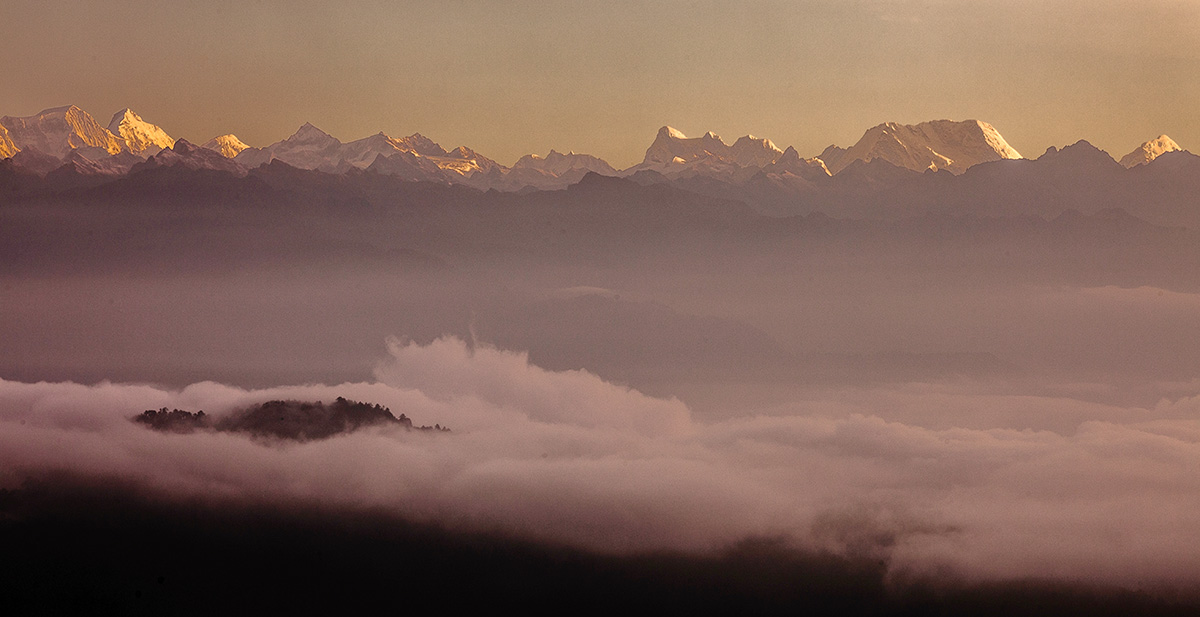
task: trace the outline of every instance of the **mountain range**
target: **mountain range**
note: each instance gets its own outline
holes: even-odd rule
[[[545,157],[526,155],[509,168],[463,145],[450,151],[419,133],[397,139],[381,133],[345,143],[307,122],[288,138],[264,147],[250,147],[232,134],[217,136],[199,146],[176,139],[129,108],[116,112],[106,128],[85,111],[74,105],[48,109],[29,117],[0,117],[0,158],[10,158],[15,169],[73,186],[98,182],[148,168],[182,166],[186,168],[219,170],[243,177],[249,170],[277,161],[301,169],[340,174],[358,170],[410,180],[464,185],[483,190],[517,191],[561,189],[579,182],[587,173],[630,178],[641,184],[669,183],[693,190],[740,196],[766,210],[831,185],[892,186],[915,174],[947,172],[958,177],[979,164],[1024,159],[991,124],[975,120],[938,120],[909,125],[887,122],[867,130],[859,141],[847,148],[832,145],[816,156],[803,157],[793,148],[782,149],[769,139],[746,135],[728,144],[712,131],[694,139],[669,126],[661,127],[640,163],[621,171],[592,155],[552,151]],[[1164,134],[1149,141],[1120,159],[1120,166],[1132,168],[1152,162],[1164,154],[1183,150]]]

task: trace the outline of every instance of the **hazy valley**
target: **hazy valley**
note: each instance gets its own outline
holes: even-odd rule
[[[228,135],[196,147],[124,110],[105,128],[77,107],[0,121],[0,306],[0,466],[12,487],[49,472],[130,480],[159,509],[193,498],[231,508],[329,509],[378,524],[433,525],[430,553],[502,543],[492,557],[560,546],[622,581],[639,580],[643,559],[685,559],[651,569],[670,590],[687,588],[671,569],[738,567],[785,563],[816,569],[885,604],[930,581],[951,584],[950,603],[991,597],[995,581],[1051,581],[1052,594],[1167,592],[1134,598],[1132,607],[1169,612],[1192,601],[1200,569],[1195,461],[1200,457],[1200,185],[1200,158],[1160,138],[1117,160],[1083,141],[1025,159],[988,123],[878,124],[856,143],[806,158],[763,138],[689,137],[663,126],[640,164],[621,170],[581,153],[526,157],[508,168],[465,147],[448,150],[419,134],[342,142],[310,125],[278,143],[255,149]],[[299,444],[264,444],[235,433],[157,434],[129,420],[144,409],[202,409],[217,418],[268,400],[332,400],[344,395],[455,430],[432,436],[386,426]],[[218,531],[237,527],[220,517],[200,521]],[[519,564],[555,563],[541,552]]]

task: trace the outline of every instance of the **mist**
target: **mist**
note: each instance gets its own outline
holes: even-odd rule
[[[273,501],[310,500],[329,505],[383,508],[410,519],[470,531],[501,529],[526,537],[617,553],[668,549],[708,553],[749,537],[786,537],[804,547],[879,555],[897,572],[929,572],[947,568],[969,578],[1057,577],[1126,584],[1195,584],[1200,550],[1200,496],[1192,470],[1200,457],[1199,398],[1184,398],[1147,408],[1114,406],[1063,397],[995,394],[984,384],[903,384],[871,388],[833,389],[801,401],[717,420],[698,420],[681,400],[651,397],[583,371],[549,371],[530,364],[527,355],[447,337],[425,345],[393,341],[372,382],[246,389],[206,381],[175,389],[119,384],[0,382],[0,465],[17,484],[23,472],[48,469],[128,479],[179,496],[215,495]],[[311,443],[267,443],[225,433],[162,434],[130,421],[139,410],[162,407],[201,409],[217,417],[254,402],[279,399],[330,401],[338,396],[376,401],[418,421],[453,427],[451,434],[422,434],[396,429],[367,430]],[[1030,427],[1038,425],[1072,426],[1069,430]]]
[[[770,546],[763,568],[811,556],[844,581],[862,574],[879,594],[921,581],[944,585],[1087,585],[1170,598],[1200,590],[1200,412],[1199,238],[1193,231],[1111,211],[982,216],[929,212],[896,217],[767,216],[745,204],[665,186],[591,177],[567,190],[506,194],[350,175],[333,184],[318,174],[274,167],[244,178],[133,175],[100,187],[14,198],[0,205],[0,490],[20,505],[62,476],[85,488],[65,499],[84,504],[113,483],[172,512],[259,508],[335,521],[367,516],[383,529],[425,525],[453,538],[501,538],[530,550],[567,550],[659,583],[637,564],[655,555],[727,566],[746,547]],[[450,427],[448,434],[382,426],[300,443],[213,431],[162,434],[131,420],[146,409],[176,408],[221,418],[270,400],[332,401],[339,397],[385,406],[418,424]],[[22,506],[12,506],[5,520],[23,522]]]

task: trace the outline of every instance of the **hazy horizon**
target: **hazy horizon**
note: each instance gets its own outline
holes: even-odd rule
[[[1177,148],[1200,148],[1200,2],[870,0],[839,2],[233,2],[17,2],[0,4],[6,74],[0,117],[73,104],[97,117],[63,113],[38,124],[5,120],[0,177],[0,547],[0,605],[22,613],[369,613],[381,606],[423,614],[871,614],[1197,614],[1200,594],[1200,155]],[[382,131],[398,139],[418,131],[448,149],[464,145],[503,164],[553,149],[596,155],[629,174],[582,156],[508,169],[418,140],[337,144],[316,132],[263,151],[171,147],[231,132],[253,147],[281,141],[307,122],[347,143]],[[832,143],[846,148],[883,121],[913,124],[939,119],[985,121],[880,130],[856,147],[807,162],[737,137],[750,133],[813,157]],[[128,106],[169,135],[129,118],[109,135],[108,114]],[[732,145],[654,136],[666,124],[694,138],[712,130]],[[1086,145],[1041,155],[1085,139],[1116,159],[1163,133],[1171,137],[1119,162]]]
[[[728,140],[750,133],[813,157],[829,145],[850,146],[870,127],[888,121],[910,124],[937,119],[989,121],[1027,158],[1084,139],[1118,157],[1164,132],[1186,147],[1200,142],[1200,123],[1187,105],[1199,97],[1200,2],[976,2],[883,0],[839,3],[795,2],[580,3],[548,10],[539,3],[349,3],[334,7],[312,2],[203,3],[97,2],[9,2],[0,7],[0,20],[22,26],[0,41],[0,54],[9,59],[10,86],[0,95],[0,114],[23,116],[70,103],[102,116],[129,106],[176,137],[199,143],[228,132],[260,148],[283,138],[307,121],[347,142],[382,131],[397,137],[419,132],[450,148],[464,144],[508,166],[524,154],[574,151],[599,156],[620,169],[636,163],[659,126],[670,125],[692,136],[714,131]]]

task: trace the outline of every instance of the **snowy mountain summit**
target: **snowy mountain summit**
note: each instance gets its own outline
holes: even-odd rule
[[[33,116],[21,117],[4,116],[0,122],[7,130],[9,137],[18,150],[33,148],[42,153],[61,159],[74,149],[92,149],[105,154],[117,154],[125,148],[122,140],[96,122],[92,116],[77,106],[72,105],[47,109]]]
[[[1164,134],[1155,139],[1146,142],[1136,149],[1125,156],[1119,161],[1121,165],[1127,168],[1131,168],[1149,163],[1159,156],[1168,152],[1181,151],[1181,147],[1169,137]]]
[[[20,150],[12,140],[7,129],[0,123],[0,159],[4,158],[8,158],[13,156],[20,151]]]
[[[552,149],[545,158],[534,154],[525,155],[514,164],[513,169],[536,169],[545,171],[556,176],[561,176],[573,170],[591,171],[605,175],[615,176],[618,172],[610,165],[601,159],[590,155],[571,152],[564,154]]]
[[[832,173],[836,174],[856,161],[868,162],[878,158],[898,166],[916,171],[945,170],[958,175],[975,164],[1003,159],[1018,159],[1023,157],[1009,145],[994,127],[987,123],[975,120],[958,121],[936,120],[913,125],[904,125],[888,122],[869,129],[855,145],[845,150],[831,146],[820,157]]]
[[[227,158],[233,158],[249,147],[233,134],[226,134],[212,138],[200,146],[219,153]]]
[[[758,138],[748,135],[740,138],[732,146],[725,143],[721,138],[711,131],[700,137],[690,138],[673,127],[663,126],[646,152],[643,162],[630,171],[651,170],[662,173],[676,173],[695,168],[711,170],[723,169],[730,170],[749,167],[760,168],[776,161],[784,153],[771,140]]]
[[[309,123],[305,123],[291,136],[281,141],[263,148],[245,148],[234,157],[238,163],[248,168],[253,168],[277,159],[293,166],[305,169],[320,169],[330,171],[335,170],[339,152],[343,145],[340,141]]]
[[[148,156],[153,155],[164,149],[170,149],[176,141],[158,126],[145,121],[131,109],[127,108],[114,114],[106,130],[122,139],[129,151],[140,156]]]

